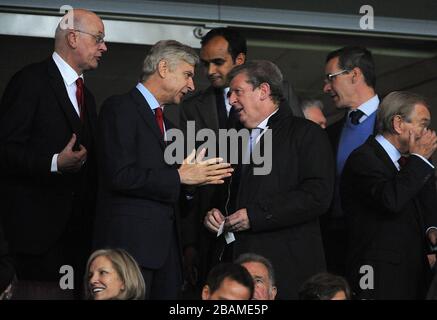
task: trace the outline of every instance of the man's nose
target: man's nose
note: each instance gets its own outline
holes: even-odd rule
[[[331,90],[331,86],[330,82],[325,82],[324,86],[323,84],[323,89],[324,93],[329,93]]]
[[[188,82],[187,86],[189,91],[194,91],[195,87],[193,78],[190,77],[188,81]]]

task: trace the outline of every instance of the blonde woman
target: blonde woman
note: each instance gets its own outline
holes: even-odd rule
[[[139,267],[137,263],[129,253],[122,249],[102,249],[94,252],[88,259],[85,280],[85,295],[86,299],[95,300],[143,300],[145,296],[145,283]]]

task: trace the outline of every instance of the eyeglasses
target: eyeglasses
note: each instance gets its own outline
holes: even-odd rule
[[[325,77],[325,82],[329,82],[330,83],[338,76],[342,74],[350,72],[350,70],[344,70],[334,73],[330,74],[326,74]]]
[[[95,39],[96,43],[97,44],[101,44],[105,42],[104,37],[105,36],[99,35],[95,35],[93,34],[82,30],[74,29],[74,31],[86,34],[91,36]]]

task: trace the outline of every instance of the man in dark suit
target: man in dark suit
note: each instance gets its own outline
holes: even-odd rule
[[[430,244],[437,245],[437,196],[435,186],[434,167],[428,160],[437,148],[436,133],[428,129],[431,119],[428,105],[422,97],[408,92],[392,92],[382,102],[378,111],[377,125],[378,135],[370,137],[362,146],[352,152],[345,165],[341,180],[340,190],[343,208],[346,215],[350,248],[348,256],[348,275],[350,283],[358,298],[371,299],[424,299],[430,280],[430,268],[426,255]]]
[[[153,46],[145,59],[140,83],[128,93],[111,97],[104,102],[99,118],[99,162],[101,166],[101,181],[99,193],[95,241],[96,247],[110,246],[123,248],[132,254],[141,267],[147,287],[146,296],[152,299],[176,299],[181,285],[181,267],[178,204],[181,193],[181,184],[192,185],[223,183],[223,178],[229,177],[232,170],[229,164],[217,163],[217,159],[189,163],[194,156],[190,155],[179,168],[168,160],[164,153],[169,122],[164,122],[161,106],[168,104],[179,104],[183,96],[194,89],[193,76],[198,57],[193,49],[176,41],[159,41]]]
[[[321,217],[321,226],[326,257],[328,271],[340,275],[345,275],[345,255],[347,248],[345,221],[341,208],[338,184],[344,164],[350,153],[364,142],[374,131],[376,120],[376,113],[379,103],[379,99],[375,92],[375,75],[374,64],[371,52],[362,47],[349,46],[334,51],[327,55],[325,70],[325,84],[323,88],[324,92],[331,96],[336,107],[347,111],[343,119],[329,126],[327,130],[336,162],[336,176],[333,201],[327,214]]]
[[[95,209],[96,167],[94,152],[94,132],[97,118],[94,97],[83,84],[83,72],[97,68],[101,56],[107,50],[104,40],[104,26],[100,18],[87,10],[75,9],[63,17],[55,32],[55,53],[45,61],[27,66],[13,76],[4,93],[0,109],[0,194],[5,234],[10,247],[10,252],[16,263],[17,275],[27,295],[16,298],[57,298],[72,291],[59,289],[60,269],[61,265],[71,265],[74,269],[75,280],[81,283],[82,273],[90,247],[92,224]]]
[[[291,111],[282,98],[282,74],[274,64],[268,61],[253,61],[234,68],[230,74],[230,101],[243,125],[251,131],[251,146],[243,146],[241,150],[254,150],[253,154],[260,155],[263,150],[265,162],[261,165],[272,170],[260,173],[254,163],[240,165],[237,169],[232,181],[230,197],[227,208],[228,216],[216,208],[209,211],[205,218],[205,226],[211,231],[217,233],[223,223],[229,244],[225,246],[223,257],[233,259],[243,253],[255,253],[263,256],[271,261],[276,273],[278,299],[296,299],[298,290],[305,279],[316,273],[324,270],[325,262],[320,232],[318,217],[326,211],[331,201],[333,185],[333,165],[332,156],[326,134],[320,127],[310,121],[292,116]],[[231,243],[232,237],[228,232],[234,232],[235,241]],[[245,151],[243,159],[247,158],[250,151]]]

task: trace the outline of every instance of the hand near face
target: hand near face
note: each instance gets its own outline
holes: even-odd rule
[[[222,163],[223,159],[219,158],[214,158],[203,161],[206,151],[204,148],[199,154],[197,158],[195,156],[195,150],[185,159],[178,170],[182,184],[193,185],[220,184],[224,183],[224,178],[230,177],[233,170],[229,163]]]
[[[430,158],[437,148],[437,137],[434,131],[428,129],[424,129],[423,133],[418,139],[414,132],[410,129],[409,136],[409,152],[412,153],[418,154],[428,159]]]

